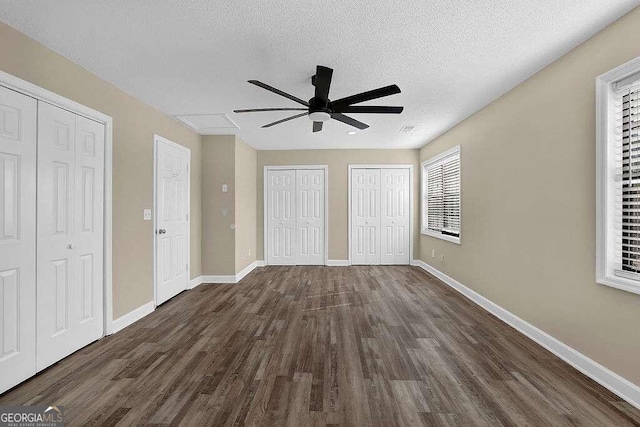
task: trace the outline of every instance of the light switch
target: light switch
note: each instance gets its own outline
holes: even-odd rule
[[[152,210],[150,209],[144,209],[143,212],[143,220],[148,221],[152,219]]]
[[[227,193],[228,191],[228,186],[227,184],[223,184],[222,187],[222,191],[223,193]]]

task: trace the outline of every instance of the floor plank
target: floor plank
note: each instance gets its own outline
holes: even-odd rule
[[[84,348],[0,397],[0,404],[57,404],[65,407],[69,425],[376,425],[381,426],[408,425],[640,425],[639,411],[418,268],[397,266],[372,267],[268,267],[257,269],[237,285],[207,284],[179,295],[136,324]]]

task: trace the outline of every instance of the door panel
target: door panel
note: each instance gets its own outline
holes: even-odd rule
[[[380,225],[380,169],[366,169],[352,169],[352,178],[351,189],[352,193],[351,202],[352,219],[351,224],[351,264],[373,265],[380,264],[380,236],[381,232]]]
[[[271,265],[296,265],[298,254],[296,219],[296,170],[270,170],[267,174],[267,189],[268,193],[267,206],[267,231],[268,235],[267,262]]]
[[[36,285],[35,281],[36,261],[36,129],[37,101],[19,93],[0,87],[0,373],[0,394],[36,373]]]
[[[187,289],[189,280],[188,273],[189,228],[188,217],[189,166],[190,156],[188,152],[164,141],[157,139],[157,158],[156,181],[157,188],[156,225],[156,280],[157,284],[156,297],[156,304],[161,304],[183,291]]]
[[[100,124],[57,107],[41,102],[38,106],[38,167],[37,272],[38,276],[37,291],[37,369],[41,370],[86,345],[100,338],[103,333],[103,273],[102,266],[103,252],[104,126]]]
[[[410,259],[410,238],[409,185],[410,173],[408,169],[381,169],[381,176],[381,221],[383,232],[381,236],[381,264],[410,264]]]
[[[325,234],[324,229],[325,217],[324,170],[296,170],[297,218],[298,249],[299,248],[297,265],[325,265],[325,250],[324,246]]]

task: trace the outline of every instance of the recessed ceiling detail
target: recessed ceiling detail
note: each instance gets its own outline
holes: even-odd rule
[[[225,114],[190,114],[186,115],[175,115],[174,117],[184,123],[197,132],[203,135],[225,134],[236,133],[236,131],[240,130],[239,126]]]
[[[150,1],[23,0],[1,2],[0,20],[29,36],[142,101],[170,115],[187,111],[190,116],[224,111],[238,126],[234,128],[186,119],[202,133],[236,133],[243,141],[259,149],[348,148],[415,148],[423,146],[583,42],[638,5],[640,0],[531,0],[518,2],[507,0],[413,0],[314,2],[283,0],[249,0],[240,13],[235,1]],[[300,107],[296,103],[245,83],[250,79],[258,79],[306,101],[314,97],[314,87],[309,83],[319,63],[336,70],[331,83],[331,97],[337,99],[395,82],[403,91],[393,97],[393,104],[405,106],[400,123],[397,116],[353,114],[353,118],[371,126],[355,138],[346,134],[347,126],[333,119],[323,123],[323,132],[311,133],[309,120],[291,120],[263,130],[262,126],[292,116],[284,110],[240,115],[230,112],[236,108]],[[398,128],[403,124],[418,124],[412,132],[400,133]]]

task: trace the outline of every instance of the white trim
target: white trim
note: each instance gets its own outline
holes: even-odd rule
[[[420,199],[420,228],[421,234],[461,245],[462,223],[462,179],[461,146],[458,145],[452,148],[421,162],[420,167],[420,186],[421,190],[419,195]],[[452,236],[427,229],[426,224],[426,219],[424,214],[425,192],[426,192],[424,175],[425,167],[432,165],[447,158],[448,157],[457,155],[460,163],[460,204],[459,208],[460,214],[460,225],[459,236]]]
[[[346,260],[327,260],[327,266],[348,266],[350,265],[350,261],[348,259]]]
[[[440,280],[507,324],[548,350],[578,370],[632,405],[640,410],[640,387],[603,366],[562,342],[503,308],[428,264],[420,260],[414,260],[415,264]]]
[[[409,185],[409,190],[410,230],[409,249],[410,259],[409,266],[414,255],[414,250],[413,246],[414,238],[414,185],[414,169],[412,164],[348,164],[348,196],[347,200],[348,204],[348,265],[351,265],[352,245],[351,239],[352,215],[351,208],[352,170],[355,169],[409,169],[410,176]]]
[[[158,170],[157,167],[157,144],[161,142],[186,153],[188,161],[187,199],[187,273],[186,271],[187,278],[190,278],[191,256],[191,249],[190,245],[191,237],[191,218],[190,205],[191,199],[190,195],[191,183],[191,150],[184,146],[174,142],[155,133],[153,136],[153,232],[152,236],[153,242],[153,282],[154,302],[158,306],[157,277],[157,236],[156,232],[157,228],[157,184],[158,186],[157,175]],[[191,289],[191,281],[188,279],[185,290]]]
[[[262,267],[266,266],[266,264],[264,260],[258,260],[254,261],[256,263],[256,267]]]
[[[69,111],[105,125],[105,134],[104,189],[103,237],[104,241],[103,268],[103,291],[104,295],[103,308],[104,313],[103,330],[103,335],[113,334],[113,300],[112,277],[112,171],[113,163],[112,159],[113,147],[113,122],[110,116],[90,108],[0,70],[0,85],[39,100]]]
[[[151,301],[143,305],[120,317],[113,322],[113,333],[118,332],[127,327],[151,313],[155,310],[155,305],[153,301]]]
[[[608,261],[613,258],[612,250],[612,234],[610,230],[610,222],[611,212],[614,208],[612,200],[613,196],[609,190],[610,171],[609,152],[610,147],[609,140],[613,133],[609,118],[614,104],[613,93],[613,85],[617,82],[623,80],[640,71],[640,56],[612,70],[597,77],[595,82],[596,86],[596,282],[600,284],[634,293],[640,294],[640,282],[615,275],[613,271],[612,264]]]
[[[268,265],[267,259],[268,241],[267,214],[268,216],[268,184],[267,175],[269,170],[324,170],[325,217],[324,218],[325,240],[324,244],[325,250],[324,259],[326,264],[328,260],[329,230],[329,202],[328,169],[328,165],[272,165],[263,167],[263,252],[265,259],[262,261],[264,266]]]
[[[202,276],[199,276],[194,278],[189,281],[188,288],[189,290],[193,289],[198,286],[202,284]]]
[[[263,260],[256,260],[250,264],[245,268],[235,275],[203,275],[191,280],[191,282],[201,284],[234,284],[238,283],[245,277],[255,269],[259,267],[263,267],[265,265]]]

